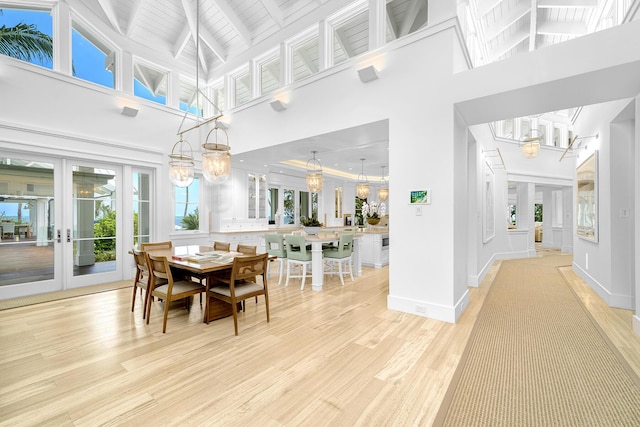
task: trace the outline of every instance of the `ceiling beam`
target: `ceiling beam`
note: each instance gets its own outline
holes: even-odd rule
[[[250,32],[247,28],[242,22],[226,0],[214,0],[214,2],[230,24],[236,31],[247,46],[251,46],[251,36]]]
[[[424,2],[423,0],[410,0],[410,3],[405,11],[405,15],[403,21],[400,26],[399,37],[402,37],[408,34],[412,27]]]
[[[539,34],[550,35],[558,35],[579,36],[587,34],[587,28],[584,22],[571,22],[547,22],[539,26],[538,31]]]
[[[132,0],[132,3],[129,18],[127,25],[127,29],[126,36],[130,38],[136,25],[138,19],[141,15],[142,6],[146,0]]]
[[[317,66],[316,65],[313,61],[308,52],[306,49],[298,49],[298,51],[297,52],[301,60],[307,69],[313,74],[317,73],[319,71]]]
[[[395,18],[391,13],[392,9],[390,6],[390,3],[386,3],[386,16],[387,20],[388,28],[390,28],[394,39],[398,39],[398,24]]]
[[[502,0],[479,0],[477,1],[479,17],[480,19],[494,8],[501,3]]]
[[[539,0],[538,5],[539,8],[594,8],[598,6],[598,0]]]
[[[349,46],[346,42],[344,34],[344,28],[339,28],[334,31],[334,36],[336,40],[342,49],[345,53],[347,57],[347,58],[351,58],[353,55],[353,51],[350,45]]]
[[[187,22],[193,43],[197,50],[196,55],[198,56],[200,64],[203,70],[207,73],[208,69],[206,61],[202,49],[198,49],[197,36],[199,32],[198,23],[199,21],[196,15],[196,10],[191,9],[191,3],[187,0],[181,0],[184,12],[187,19]]]
[[[498,19],[492,24],[487,29],[484,36],[486,41],[489,41],[497,36],[524,16],[530,12],[531,8],[531,2],[522,2]]]
[[[275,0],[260,0],[263,5],[271,17],[280,28],[284,27],[284,21],[282,12]]]
[[[219,60],[226,64],[227,61],[227,57],[225,49],[210,32],[206,29],[200,29],[200,38],[203,43],[217,56]]]
[[[176,41],[174,44],[173,55],[176,59],[181,56],[187,44],[191,37],[191,32],[188,26],[185,26],[178,37],[177,36]]]
[[[531,0],[530,17],[530,24],[529,47],[529,51],[534,51],[536,48],[536,35],[538,31],[537,26],[537,0]]]
[[[118,23],[117,17],[113,8],[113,4],[112,4],[111,0],[97,0],[100,6],[104,12],[112,26],[119,34],[123,34],[123,33]]]
[[[529,37],[529,30],[522,29],[514,34],[512,37],[500,43],[489,52],[490,62],[494,62],[500,57],[521,43]]]

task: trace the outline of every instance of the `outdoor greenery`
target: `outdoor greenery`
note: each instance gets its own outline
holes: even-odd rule
[[[184,230],[198,230],[199,228],[199,212],[197,208],[196,208],[194,212],[188,214],[182,218],[182,226]]]
[[[51,37],[39,31],[36,25],[21,23],[13,27],[7,27],[4,24],[0,29],[0,54],[8,56],[29,62],[36,61],[44,62],[53,60],[53,42]]]
[[[295,214],[294,209],[295,205],[294,198],[294,191],[285,189],[283,201],[284,201],[284,217],[287,224],[294,224],[295,218]]]
[[[541,204],[535,204],[534,206],[534,210],[535,222],[543,222],[543,205]]]
[[[99,217],[94,224],[94,252],[96,262],[112,261],[116,259],[115,249],[116,239],[115,241],[116,231],[116,211],[109,206],[98,201],[96,204],[96,216]]]
[[[306,217],[301,217],[300,221],[303,226],[313,226],[320,227],[324,225],[322,223],[318,221],[317,217],[308,218]]]

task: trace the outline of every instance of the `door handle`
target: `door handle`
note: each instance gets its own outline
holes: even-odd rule
[[[67,229],[67,242],[71,242],[71,236],[70,229]]]
[[[57,229],[57,243],[60,243],[61,241],[61,230],[59,229]]]

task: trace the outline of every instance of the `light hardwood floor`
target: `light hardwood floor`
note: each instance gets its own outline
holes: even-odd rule
[[[337,278],[330,279],[322,292],[300,291],[298,279],[286,287],[277,285],[277,275],[272,275],[270,291],[271,323],[266,322],[263,299],[257,305],[251,300],[239,320],[240,335],[235,338],[231,317],[204,325],[197,297],[190,314],[178,307],[171,309],[167,333],[162,335],[161,303],[154,303],[150,326],[143,323],[140,303],[131,314],[129,288],[20,308],[0,311],[0,425],[227,425],[367,425],[431,425],[435,417],[499,264],[493,266],[480,288],[471,288],[470,304],[456,325],[387,310],[388,270],[365,268],[362,276],[342,287]],[[623,347],[636,371],[640,373],[640,339],[631,333],[631,312],[607,308],[569,269],[568,279],[609,334],[613,341]]]

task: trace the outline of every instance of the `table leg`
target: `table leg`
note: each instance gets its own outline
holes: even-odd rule
[[[323,280],[324,274],[323,265],[323,261],[322,242],[312,242],[312,290],[317,291],[321,291],[323,287]]]
[[[362,274],[360,250],[361,239],[357,238],[359,239],[354,239],[353,244],[353,255],[352,259],[353,275],[357,277],[361,276]]]

